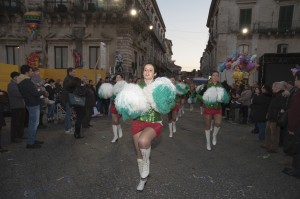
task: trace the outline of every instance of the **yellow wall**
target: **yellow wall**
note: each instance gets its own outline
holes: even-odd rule
[[[14,71],[20,72],[19,71],[19,67],[16,65],[4,64],[0,64],[0,89],[7,91],[7,86],[11,79],[10,77],[10,73]],[[76,69],[76,77],[83,78],[81,77],[86,76],[89,80],[93,80],[95,85],[97,82],[97,78],[101,76],[102,79],[104,80],[106,76],[106,71],[104,70],[83,69],[82,69]],[[40,73],[42,78],[51,78],[55,80],[60,79],[63,81],[66,75],[66,69],[46,69],[40,68]]]
[[[15,71],[19,72],[19,67],[17,65],[5,64],[1,64],[0,62],[0,89],[3,90],[7,91],[7,86],[11,79],[10,75],[11,73],[11,72]]]

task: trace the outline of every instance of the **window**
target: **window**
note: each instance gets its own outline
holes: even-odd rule
[[[249,28],[251,26],[252,10],[253,9],[240,9],[240,17],[239,21],[240,20],[239,24],[240,29],[247,27]]]
[[[278,27],[279,31],[286,31],[290,29],[291,29],[293,16],[293,10],[294,6],[292,5],[288,5],[290,6],[282,6],[281,5],[279,14]]]
[[[8,64],[15,64],[15,65],[17,64],[17,60],[19,60],[19,46],[6,46],[7,63]]]
[[[248,53],[249,51],[249,45],[243,44],[239,46],[239,51],[242,53]]]
[[[55,68],[59,68],[60,69],[64,68],[68,68],[68,47],[64,46],[54,47],[55,53]]]
[[[277,49],[277,53],[288,53],[288,44],[278,44]]]
[[[90,46],[89,49],[89,68],[94,68],[97,62],[97,61],[99,54],[99,46]],[[97,65],[98,68],[99,64],[99,62]]]

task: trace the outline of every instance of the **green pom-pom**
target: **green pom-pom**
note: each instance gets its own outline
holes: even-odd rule
[[[162,114],[166,114],[169,113],[172,108],[173,106],[174,108],[175,98],[175,93],[170,87],[163,84],[161,84],[154,88],[152,95],[156,106],[156,111],[157,111]]]
[[[226,91],[224,89],[224,93],[222,97],[222,102],[226,104],[229,103],[230,99],[230,97]]]

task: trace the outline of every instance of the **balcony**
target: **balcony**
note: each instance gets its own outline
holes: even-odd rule
[[[68,12],[107,12],[111,11],[113,12],[124,11],[125,9],[126,4],[126,0],[112,1],[100,1],[96,0],[84,1],[75,1],[75,2],[71,0],[44,0],[44,11],[48,13],[57,12],[63,13]]]
[[[21,0],[1,0],[0,3],[0,13],[15,14],[15,13],[20,14],[24,14],[25,12],[25,8]]]
[[[254,25],[254,31],[258,33],[268,33],[266,34],[275,33],[293,33],[300,32],[300,21],[295,21],[284,23],[280,23],[279,25],[278,21],[274,22],[259,22]]]

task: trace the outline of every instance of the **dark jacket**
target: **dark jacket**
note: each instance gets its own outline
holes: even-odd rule
[[[25,104],[24,99],[22,95],[19,90],[17,82],[13,80],[10,80],[12,81],[8,84],[7,88],[9,99],[10,108],[12,109],[25,108]]]
[[[22,74],[17,77],[17,81],[20,92],[22,95],[24,99],[26,106],[36,106],[41,104],[41,98],[40,98],[43,94],[45,92],[41,91],[38,91],[38,90],[34,84],[28,76]]]
[[[265,93],[258,95],[254,95],[253,98],[251,108],[251,118],[253,122],[264,122],[267,120],[266,118],[268,110],[268,107],[271,101],[271,97],[273,97],[269,94],[266,94]]]
[[[292,132],[296,132],[298,128],[298,132],[299,132],[300,124],[300,90],[299,90],[294,93],[294,94],[291,98],[288,111],[288,130]]]
[[[73,92],[74,87],[72,79],[73,81],[74,77],[69,75],[67,75],[64,80],[63,82],[63,86],[61,98],[62,103],[64,104],[68,102],[68,94]]]
[[[55,100],[55,91],[53,87],[52,88],[51,84],[47,83],[43,86],[45,86],[45,88],[49,95],[48,96],[49,100]]]
[[[91,107],[95,106],[96,102],[95,98],[95,94],[91,87],[89,86],[85,86],[86,88],[86,105],[87,107]]]
[[[282,93],[283,93],[283,91],[279,91],[279,92],[273,94],[272,99],[268,108],[268,110],[267,117],[268,121],[273,122],[277,122],[277,119],[279,111],[281,110],[286,103],[287,97],[284,97]]]

